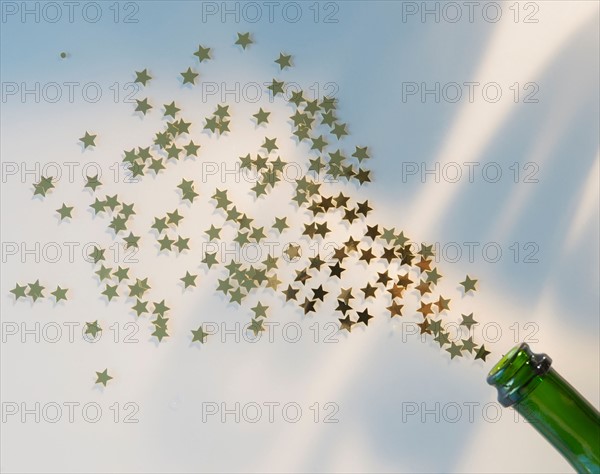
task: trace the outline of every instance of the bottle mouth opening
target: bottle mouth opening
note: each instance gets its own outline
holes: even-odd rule
[[[507,370],[517,356],[519,351],[521,351],[528,347],[527,343],[522,343],[514,347],[501,358],[488,373],[488,383],[493,384],[493,381],[501,376],[504,371]]]
[[[522,343],[512,348],[506,355],[504,355],[500,360],[488,373],[487,382],[491,385],[496,387],[498,391],[498,400],[504,406],[510,406],[520,401],[532,390],[536,387],[540,380],[540,376],[544,375],[550,369],[551,359],[545,354],[536,354],[532,352],[527,343]]]

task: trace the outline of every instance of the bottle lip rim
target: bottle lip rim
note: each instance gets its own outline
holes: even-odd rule
[[[525,352],[530,352],[529,347],[527,343],[523,342],[515,346],[508,351],[493,367],[488,374],[487,381],[491,384],[501,377],[508,367],[513,363],[520,353]]]
[[[498,399],[501,404],[505,406],[510,406],[520,401],[536,387],[542,376],[550,370],[552,360],[545,354],[537,354],[532,352],[527,343],[523,342],[513,348],[501,358],[499,362],[488,372],[487,383],[494,386],[498,389]]]

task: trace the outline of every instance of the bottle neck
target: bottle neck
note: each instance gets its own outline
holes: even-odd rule
[[[578,472],[589,473],[600,473],[600,413],[588,402],[565,380],[551,367],[551,360],[546,354],[534,354],[524,342],[507,353],[489,373],[487,381],[498,389],[498,401],[505,406],[512,406],[569,461]]]

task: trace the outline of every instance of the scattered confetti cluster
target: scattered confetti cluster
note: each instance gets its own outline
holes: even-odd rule
[[[227,262],[220,261],[216,252],[206,252],[202,261],[208,270],[225,269],[225,278],[219,279],[216,290],[227,296],[232,303],[243,305],[248,294],[259,289],[267,289],[296,303],[306,315],[316,313],[326,301],[333,300],[341,331],[351,332],[355,324],[367,326],[376,315],[367,303],[384,297],[391,303],[386,307],[390,318],[403,317],[405,293],[418,295],[422,320],[419,324],[420,333],[429,336],[454,358],[468,354],[485,361],[489,351],[474,342],[472,337],[451,343],[442,321],[449,316],[451,300],[437,293],[436,286],[442,276],[432,264],[434,255],[431,244],[417,246],[400,230],[381,227],[369,217],[372,207],[368,200],[356,202],[342,192],[335,194],[315,178],[324,173],[340,182],[360,187],[371,181],[371,171],[365,166],[370,158],[368,146],[356,146],[350,157],[340,147],[344,137],[348,135],[347,125],[338,119],[336,98],[308,100],[301,91],[294,91],[288,101],[293,106],[291,139],[298,145],[310,144],[310,154],[303,165],[306,173],[292,183],[281,179],[286,163],[278,154],[278,137],[265,137],[261,149],[239,158],[240,171],[247,169],[260,177],[251,189],[257,199],[268,196],[277,185],[291,187],[291,200],[295,209],[308,211],[302,235],[311,242],[322,242],[332,231],[329,226],[340,226],[349,239],[339,243],[331,256],[302,257],[300,245],[288,244],[281,256],[270,255],[258,265],[247,265],[234,259]],[[157,131],[152,145],[124,152],[123,162],[130,168],[133,177],[143,178],[149,172],[155,176],[184,157],[198,157],[200,146],[188,137],[191,123],[177,117],[182,110],[173,102],[164,105],[163,116],[169,119],[164,130]],[[95,246],[90,256],[102,288],[101,293],[109,302],[120,295],[134,300],[132,308],[136,315],[153,314],[154,337],[160,342],[169,336],[166,314],[170,309],[163,300],[149,304],[144,295],[150,288],[149,279],[130,276],[128,267],[109,268],[104,265],[106,250]],[[239,210],[226,190],[217,189],[210,196],[217,214],[236,229],[235,242],[241,247],[249,243],[260,244],[271,231],[284,238],[289,229],[287,216],[276,216],[270,229],[254,225],[254,219]],[[102,185],[97,176],[88,176],[85,185],[95,196],[89,208],[110,220],[108,226],[127,248],[138,248],[140,237],[128,230],[128,222],[136,214],[133,203],[120,202],[117,195],[100,197],[97,191]],[[160,251],[181,253],[190,249],[190,238],[178,234],[178,225],[184,217],[177,208],[165,215],[156,217],[148,232],[155,237]],[[218,136],[230,131],[229,105],[222,104],[206,119],[203,128]],[[251,310],[253,314],[248,329],[256,335],[265,330],[263,325],[270,308],[259,301]],[[31,297],[33,301],[43,297],[44,288],[37,281],[26,286],[17,285],[12,291],[16,299]],[[191,180],[182,179],[178,187],[182,202],[192,203],[200,196]],[[344,272],[367,274],[368,280],[363,288],[344,287]],[[53,177],[42,177],[34,186],[34,194],[44,196],[54,188]],[[268,88],[274,99],[285,101],[285,83],[274,78]],[[257,126],[269,123],[270,112],[262,108],[246,119],[253,120]],[[208,242],[220,242],[222,228],[212,224],[204,231]],[[195,85],[199,74],[190,67],[180,74],[182,84]],[[95,149],[97,134],[88,131],[79,139],[84,149]],[[254,43],[250,33],[239,33],[235,44],[245,50]],[[196,287],[198,275],[188,271],[180,279],[185,288]],[[194,54],[200,63],[211,60],[211,48],[200,46]],[[135,111],[145,115],[153,109],[148,98],[136,101]],[[282,70],[292,67],[292,56],[281,53],[275,61]],[[148,69],[136,73],[136,82],[145,88],[152,79]],[[204,343],[208,335],[201,326],[192,331],[192,342]],[[467,276],[461,284],[465,294],[476,290],[477,280]],[[64,204],[56,211],[62,220],[70,220],[73,207]],[[86,333],[94,337],[101,331],[98,321],[86,323]],[[97,382],[105,386],[112,378],[106,369],[97,373]],[[472,313],[462,317],[460,324],[469,330],[476,323]],[[66,290],[59,286],[53,294],[56,300],[67,299]],[[372,262],[385,262],[387,270],[380,272],[370,269]],[[362,225],[362,233],[354,235],[348,229],[355,221]],[[286,278],[283,266],[294,269],[295,277]],[[320,277],[324,278],[324,283],[311,283]],[[360,291],[362,304],[355,304]],[[123,281],[128,290],[118,290]]]
[[[28,296],[34,302],[41,298],[45,298],[44,291],[45,287],[41,285],[38,278],[34,283],[30,283],[22,286],[17,283],[14,288],[10,291],[14,296],[15,300],[22,298],[26,299]],[[67,300],[67,295],[68,289],[57,286],[55,291],[50,293],[54,298],[55,302],[58,302],[62,300]]]

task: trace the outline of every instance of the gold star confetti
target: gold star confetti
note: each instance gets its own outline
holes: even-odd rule
[[[188,263],[200,241],[208,245],[235,244],[240,250],[250,245],[262,246],[275,236],[284,242],[282,253],[249,263],[228,259],[213,249],[204,251],[199,260],[192,261],[181,280],[182,298],[206,280],[193,272],[227,272],[212,280],[225,303],[241,305],[252,314],[248,328],[256,337],[265,330],[264,319],[276,317],[269,295],[275,295],[299,309],[300,314],[335,318],[322,310],[330,300],[343,317],[338,319],[341,329],[350,333],[356,323],[366,330],[376,313],[377,300],[384,297],[390,317],[419,317],[420,334],[432,338],[453,359],[468,354],[484,361],[490,352],[470,338],[461,340],[461,345],[451,342],[440,318],[451,322],[450,298],[439,295],[438,283],[441,278],[432,245],[416,244],[402,231],[375,221],[374,203],[356,196],[373,179],[367,166],[371,158],[371,148],[351,142],[353,127],[344,121],[335,97],[312,98],[309,91],[286,91],[292,82],[268,77],[271,104],[260,104],[244,117],[236,103],[219,103],[195,123],[183,120],[198,113],[182,101],[167,97],[159,102],[151,96],[135,98],[135,109],[140,119],[160,109],[161,127],[153,130],[145,142],[118,154],[133,179],[154,182],[158,193],[171,168],[186,169],[186,176],[179,176],[165,193],[172,193],[179,200],[176,209],[156,217],[146,202],[122,203],[117,194],[101,196],[102,184],[98,175],[86,177],[84,186],[91,214],[110,229],[110,236],[127,250],[139,250],[151,245],[167,267],[172,258]],[[208,190],[186,166],[195,164],[204,145],[228,135],[238,138],[237,123],[254,122],[255,145],[234,158],[240,172],[255,173],[256,179],[244,190],[245,180],[238,186],[248,193],[242,198],[226,189]],[[169,337],[166,300],[151,303],[152,314],[148,308],[148,277],[135,276],[136,266],[112,268],[105,266],[107,244],[94,246],[89,254],[100,295],[110,302],[121,293],[137,316],[154,314],[152,336],[160,342]],[[180,64],[178,79],[186,93],[193,94],[200,74],[192,67],[204,67],[206,61],[213,62],[212,49],[198,44],[193,66]],[[11,291],[16,301],[44,298],[45,287],[37,280],[24,286],[17,284]],[[289,146],[302,146],[307,154],[297,164],[306,172],[290,180],[285,171]],[[188,228],[184,216],[194,216],[204,204],[211,204],[214,214],[208,214],[194,235]],[[66,226],[81,217],[72,206],[58,202],[52,210]],[[59,180],[43,175],[34,186],[34,195],[44,198]],[[272,209],[279,192],[288,192],[289,214],[273,216]],[[292,55],[282,53],[274,60],[283,76],[293,72]],[[153,79],[147,69],[135,72],[135,81],[151,94]],[[255,42],[250,32],[238,33],[235,42],[241,54]],[[85,151],[96,149],[98,135],[86,130],[79,141]],[[462,284],[464,294],[476,291],[478,281],[467,275]],[[192,332],[192,342],[206,343],[207,334],[201,325]],[[67,299],[67,290],[58,286],[51,294],[56,302]],[[86,333],[94,337],[101,331],[97,321],[86,323]],[[278,102],[293,110],[278,124]],[[476,323],[472,314],[462,316],[460,324],[470,330]],[[111,378],[106,370],[97,373],[97,382],[105,386]],[[334,243],[329,255],[313,246]],[[145,227],[138,227],[138,212],[149,219]],[[336,186],[319,178],[323,173],[337,180]],[[350,276],[364,275],[363,281],[350,283]],[[286,136],[280,132],[279,125],[290,126]],[[253,215],[248,204],[256,204],[258,211]],[[260,300],[250,297],[260,291]],[[251,308],[247,301],[258,301]]]

